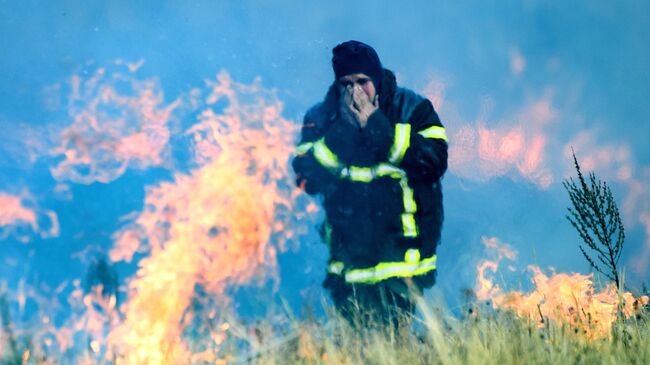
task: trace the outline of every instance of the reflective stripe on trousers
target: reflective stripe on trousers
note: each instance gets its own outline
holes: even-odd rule
[[[436,269],[436,255],[424,259],[420,259],[420,252],[416,249],[410,249],[406,251],[404,261],[396,262],[383,262],[373,267],[358,269],[350,269],[346,270],[342,262],[334,261],[328,265],[328,272],[331,274],[344,276],[346,282],[354,284],[374,284],[387,279],[399,277],[403,278],[423,275]]]

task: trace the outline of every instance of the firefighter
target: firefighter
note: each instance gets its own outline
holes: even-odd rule
[[[330,253],[324,287],[329,290],[335,307],[348,319],[372,319],[384,322],[395,318],[398,313],[414,313],[414,295],[435,284],[436,266],[436,248],[440,240],[443,217],[442,195],[440,181],[447,167],[447,135],[434,108],[429,100],[406,88],[398,87],[393,72],[383,67],[375,50],[365,43],[352,40],[337,45],[333,50],[332,65],[336,77],[323,101],[310,108],[304,118],[301,137],[293,163],[297,184],[309,194],[321,197],[326,216],[321,232]]]

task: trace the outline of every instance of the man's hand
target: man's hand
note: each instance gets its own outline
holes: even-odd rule
[[[362,129],[365,127],[370,116],[373,113],[378,109],[378,95],[375,95],[372,101],[370,100],[368,96],[359,85],[354,85],[352,96],[353,102],[351,109],[357,120]]]
[[[358,122],[355,115],[352,110],[353,99],[352,92],[353,89],[351,85],[346,87],[341,87],[341,95],[339,104],[340,114],[341,118],[346,122],[352,125],[357,126]]]
[[[370,116],[370,115],[378,109],[378,98],[377,94],[371,102],[368,96],[359,85],[350,86],[349,84],[341,93],[341,116],[347,121],[358,125],[364,129]]]

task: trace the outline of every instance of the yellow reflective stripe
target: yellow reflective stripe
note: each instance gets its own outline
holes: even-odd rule
[[[349,168],[344,168],[341,172],[341,176],[345,178],[345,177],[349,177],[351,181],[364,182],[368,182],[372,181],[374,177],[374,173],[372,168],[366,167],[362,167],[352,166]]]
[[[348,178],[352,181],[357,182],[370,183],[376,176],[381,177],[388,176],[392,178],[400,179],[400,186],[402,190],[404,211],[401,217],[403,232],[404,237],[418,237],[418,229],[414,215],[417,211],[417,205],[414,198],[414,190],[409,186],[406,172],[391,164],[382,163],[374,167],[363,167],[353,166],[342,168],[337,156],[329,149],[325,143],[323,137],[311,146],[304,146],[302,149],[307,151],[312,147],[314,156],[319,163],[330,170],[340,170],[340,178]],[[398,148],[405,152],[409,145],[410,131],[410,124],[398,124],[396,127],[396,142],[394,146],[400,145],[399,140],[406,141]],[[400,154],[399,159],[403,158],[403,153]]]
[[[418,249],[408,249],[405,253],[405,261],[408,262],[419,262],[420,258],[420,253]]]
[[[417,211],[417,207],[416,203],[414,199],[414,193],[412,189],[408,184],[408,180],[405,178],[400,179],[400,185],[402,189],[403,193],[403,200],[404,208],[406,213],[414,213]]]
[[[334,169],[338,169],[340,166],[337,156],[329,149],[325,143],[324,138],[322,138],[313,145],[314,152],[313,150],[314,156],[319,163],[327,168]]]
[[[406,176],[405,171],[387,163],[382,163],[374,167],[364,167],[352,166],[341,169],[341,178],[348,178],[353,181],[362,182],[371,182],[376,177],[389,177],[397,179],[400,179]]]
[[[342,262],[332,261],[328,266],[328,272],[333,274],[340,275],[341,275],[344,269],[344,263]]]
[[[436,126],[432,126],[428,128],[418,132],[418,134],[419,134],[426,138],[432,138],[441,139],[445,141],[448,141],[447,137],[446,132],[444,127]]]
[[[373,267],[364,269],[355,269],[345,272],[345,281],[351,283],[356,283],[373,284],[394,277],[411,277],[425,274],[436,269],[436,255],[434,255],[421,261],[409,262],[397,262],[381,263]]]
[[[415,220],[414,215],[410,213],[405,213],[401,215],[402,224],[403,228],[403,235],[406,237],[416,237],[418,236],[418,232],[417,227]]]
[[[400,163],[404,156],[410,144],[410,137],[411,125],[408,123],[397,123],[395,126],[395,132],[394,141],[389,153],[388,161],[396,165]]]
[[[302,155],[306,153],[313,147],[314,143],[312,142],[304,142],[306,143],[299,144],[296,148],[296,154],[298,155]]]
[[[375,171],[376,176],[382,177],[401,178],[406,176],[405,171],[394,166],[390,164],[382,163],[376,166]]]
[[[392,178],[400,178],[399,184],[402,190],[402,196],[404,211],[401,217],[403,237],[418,237],[418,229],[414,215],[417,211],[417,205],[414,198],[414,190],[409,186],[406,172],[390,164],[381,164],[374,168],[351,166],[348,168],[343,168],[340,173],[340,178],[349,178],[351,181],[369,183],[376,177],[388,176]]]
[[[436,255],[421,261],[418,268],[414,271],[413,276],[416,276],[425,274],[430,271],[436,269]]]

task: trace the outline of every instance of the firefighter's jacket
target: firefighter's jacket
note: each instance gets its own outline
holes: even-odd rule
[[[311,108],[305,115],[301,138],[293,164],[298,185],[311,195],[322,195],[327,220],[324,225],[325,239],[330,246],[329,273],[344,276],[346,282],[372,284],[391,278],[433,275],[436,267],[436,247],[440,240],[443,211],[440,180],[447,167],[447,139],[445,130],[430,101],[408,89],[397,87],[393,73],[385,68],[380,91],[379,110],[371,115],[365,128],[354,126],[338,117],[339,93],[335,83],[331,86],[324,101]]]

